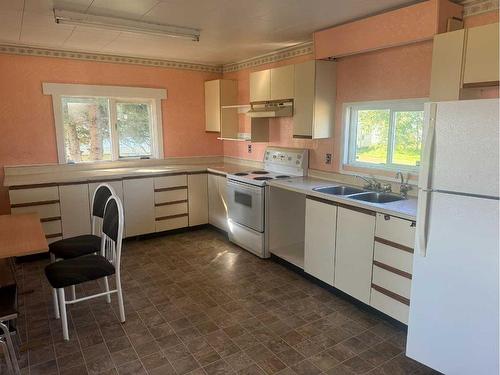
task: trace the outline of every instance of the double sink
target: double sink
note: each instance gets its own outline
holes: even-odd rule
[[[360,188],[342,185],[333,186],[319,187],[313,188],[314,191],[326,194],[341,196],[351,199],[365,202],[382,204],[397,201],[404,200],[405,198],[399,195],[390,193],[365,190]]]

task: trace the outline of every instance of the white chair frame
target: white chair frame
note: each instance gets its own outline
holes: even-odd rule
[[[16,354],[11,338],[11,334],[9,328],[4,324],[0,321],[0,346],[3,350],[8,370],[10,374],[20,375],[21,374]]]
[[[66,301],[64,288],[58,288],[57,291],[64,340],[69,340],[69,335],[67,317],[66,305],[74,304],[80,302],[99,297],[106,296],[107,302],[110,303],[110,295],[117,292],[120,318],[120,322],[125,323],[125,312],[124,307],[120,272],[121,254],[124,223],[124,218],[122,202],[117,196],[113,195],[107,201],[106,206],[111,200],[115,200],[117,204],[119,217],[117,238],[116,242],[114,241],[104,233],[102,233],[101,250],[101,255],[107,258],[115,267],[116,289],[110,290],[108,284],[107,277],[105,277],[105,283],[106,291],[92,295]]]
[[[102,219],[94,215],[93,208],[97,191],[102,187],[105,187],[109,189],[111,193],[111,196],[116,196],[114,189],[110,185],[105,183],[100,183],[96,188],[93,193],[92,198],[90,209],[91,209],[91,234],[94,235],[102,236]],[[55,289],[52,290],[54,312],[56,320],[60,318],[59,304],[57,293]],[[75,286],[70,287],[71,293],[71,298],[76,300],[76,291]],[[53,263],[62,259],[56,259],[54,254],[50,253],[50,262]],[[105,282],[106,290],[109,290],[108,280],[109,279],[105,278]],[[112,303],[110,298],[108,295],[107,299],[108,303]]]

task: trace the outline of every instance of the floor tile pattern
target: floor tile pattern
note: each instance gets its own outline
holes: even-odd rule
[[[70,341],[63,341],[60,322],[53,318],[51,292],[43,272],[45,260],[17,264],[17,272],[21,290],[19,330],[22,343],[21,364],[23,374],[40,375],[121,374],[209,375],[230,374],[246,375],[273,374],[285,375],[350,374],[392,375],[405,374],[435,374],[435,372],[406,357],[404,353],[405,332],[378,316],[362,309],[324,289],[274,261],[260,259],[228,242],[224,235],[209,228],[148,239],[124,241],[122,274],[127,322],[120,325],[115,295],[109,305],[101,298],[71,306],[69,313]],[[92,282],[79,286],[76,292],[80,296],[102,290],[102,283]]]

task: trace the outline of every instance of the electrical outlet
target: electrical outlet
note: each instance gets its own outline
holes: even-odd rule
[[[248,144],[247,149],[248,153],[252,153],[252,144]]]
[[[330,153],[326,153],[325,158],[325,164],[331,164],[332,160],[332,154]]]

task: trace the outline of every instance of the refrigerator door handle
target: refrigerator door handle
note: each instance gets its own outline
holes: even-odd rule
[[[420,171],[419,178],[419,187],[422,189],[429,189],[432,171],[432,162],[434,147],[435,125],[437,110],[437,103],[430,103],[429,106],[428,115],[429,117],[427,121],[428,125],[427,131],[425,137],[422,158],[422,167]]]
[[[430,200],[431,192],[424,190],[420,190],[419,192],[417,212],[417,241],[419,253],[421,257],[426,257],[427,247],[427,242],[428,214],[430,206]]]

